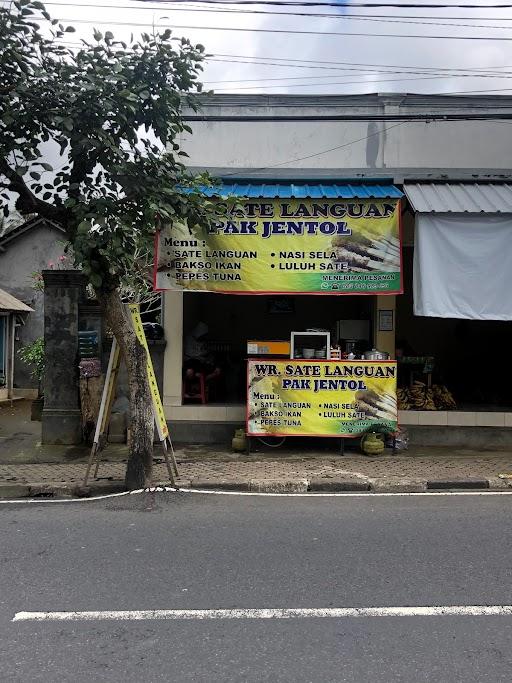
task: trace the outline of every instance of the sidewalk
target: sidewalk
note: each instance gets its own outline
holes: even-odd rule
[[[188,445],[175,448],[179,471],[178,486],[182,488],[219,489],[266,492],[279,491],[302,492],[309,491],[335,491],[414,492],[449,489],[475,489],[512,490],[512,453],[505,451],[474,451],[445,448],[425,448],[413,447],[399,455],[386,454],[373,459],[347,449],[345,456],[338,455],[334,446],[325,443],[325,448],[312,451],[310,447],[294,446],[288,441],[283,448],[273,449],[258,445],[251,455],[237,454],[218,446],[204,445]],[[61,446],[42,447],[39,442],[40,424],[27,420],[26,406],[15,406],[9,413],[9,435],[5,426],[8,422],[3,419],[0,435],[0,497],[87,495],[122,490],[127,454],[126,445],[111,443],[103,453],[97,480],[91,479],[85,491],[82,486],[89,449],[84,446],[71,447]],[[166,468],[162,461],[160,449],[155,447],[154,484],[169,484]]]
[[[219,459],[220,454],[201,448],[202,456],[187,449],[176,449],[179,470],[178,487],[183,488],[220,489],[267,492],[278,491],[302,492],[309,491],[343,491],[416,492],[445,489],[481,489],[512,490],[512,458],[510,454],[438,455],[423,449],[422,454],[371,458],[355,455],[332,457],[311,454],[306,457],[295,457],[285,454],[283,458],[262,459],[257,455],[253,458],[227,459],[229,454],[223,454],[225,459]],[[97,480],[91,479],[87,491],[81,488],[86,467],[86,463],[8,464],[0,465],[0,497],[11,497],[41,495],[84,495],[121,490],[126,464],[119,461],[101,462]],[[154,466],[154,485],[169,484],[165,465],[160,462]]]

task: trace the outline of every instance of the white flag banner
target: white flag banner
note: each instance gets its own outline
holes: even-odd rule
[[[414,314],[420,316],[482,320],[512,320],[512,214],[501,215],[493,214],[417,214],[416,220],[413,285],[414,297]]]

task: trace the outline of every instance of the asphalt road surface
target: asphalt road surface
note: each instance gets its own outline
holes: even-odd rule
[[[121,497],[92,502],[0,505],[0,677],[1,681],[212,682],[396,682],[512,681],[512,614],[474,615],[472,606],[512,606],[512,495],[496,495],[284,497],[165,493]],[[389,617],[375,608],[429,607],[424,614],[397,610]],[[432,614],[434,606],[453,606],[451,614]],[[337,608],[364,608],[362,613],[336,613]],[[21,613],[43,613],[51,618],[38,621]],[[470,614],[453,613],[468,605]],[[323,609],[322,617],[311,613],[311,609]],[[45,613],[57,611],[68,613],[62,617]],[[169,610],[149,615],[147,610]]]

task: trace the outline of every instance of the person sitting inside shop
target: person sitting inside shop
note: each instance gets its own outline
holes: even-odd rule
[[[184,355],[183,399],[200,399],[202,403],[206,403],[213,387],[219,380],[222,374],[221,369],[209,351],[206,341],[206,337],[208,333],[208,326],[203,322],[198,322],[191,332],[185,337]]]

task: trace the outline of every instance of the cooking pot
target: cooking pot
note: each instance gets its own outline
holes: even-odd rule
[[[390,355],[386,352],[381,352],[374,348],[374,349],[364,352],[364,359],[366,360],[373,361],[388,360]]]

